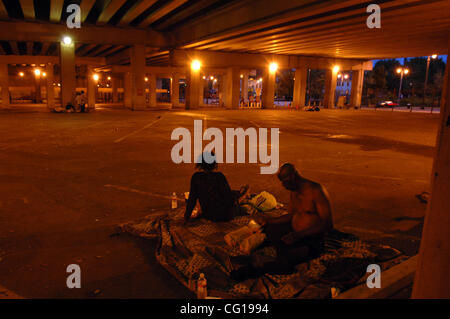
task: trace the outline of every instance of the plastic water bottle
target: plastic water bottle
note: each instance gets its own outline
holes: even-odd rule
[[[207,295],[207,281],[204,274],[202,273],[201,273],[197,282],[197,298],[200,299],[206,299]]]
[[[171,207],[172,209],[176,209],[177,207],[177,197],[175,192],[173,192],[171,199]]]

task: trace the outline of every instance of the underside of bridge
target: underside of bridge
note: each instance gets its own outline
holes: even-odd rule
[[[91,72],[109,72],[108,78],[113,78],[108,85],[114,101],[118,101],[118,86],[123,94],[121,100],[125,106],[135,110],[156,106],[156,77],[171,78],[171,106],[180,106],[178,85],[180,78],[185,80],[186,86],[185,108],[194,108],[203,105],[201,76],[216,75],[221,107],[237,108],[240,102],[248,102],[247,93],[241,93],[240,82],[247,82],[249,71],[257,70],[262,82],[262,93],[258,104],[264,108],[272,108],[275,76],[268,71],[269,63],[277,63],[279,69],[296,69],[296,80],[293,99],[294,106],[302,106],[305,102],[306,71],[311,68],[323,69],[327,72],[323,105],[330,108],[335,106],[334,90],[338,68],[353,72],[351,105],[359,107],[364,70],[371,70],[370,59],[446,54],[449,28],[448,0],[395,0],[372,1],[381,8],[381,28],[368,28],[367,21],[372,12],[365,1],[347,0],[334,1],[248,0],[171,0],[75,0],[71,1],[55,0],[40,1],[26,0],[0,1],[0,63],[3,71],[8,70],[9,77],[2,76],[2,87],[10,87],[9,78],[17,78],[18,66],[44,67],[51,72],[46,72],[47,103],[51,109],[55,102],[54,85],[63,105],[69,102],[76,86],[88,90],[90,108],[94,107],[99,85],[93,80]],[[10,103],[7,90],[2,90],[3,106]],[[194,71],[189,67],[194,59],[201,63],[200,69]],[[78,12],[80,27],[69,28],[68,24],[76,22]],[[62,42],[63,36],[69,36],[72,41],[69,45]]]
[[[245,91],[249,74],[253,72],[262,78],[261,97],[257,101],[262,108],[274,108],[274,89],[277,70],[286,69],[295,70],[293,105],[305,106],[306,78],[308,69],[323,69],[326,73],[323,107],[335,108],[335,91],[338,70],[346,70],[352,73],[351,106],[360,107],[364,70],[371,70],[373,59],[406,57],[448,53],[450,21],[450,2],[446,0],[379,0],[375,1],[347,0],[93,0],[0,0],[0,80],[2,107],[10,107],[12,90],[24,75],[19,69],[39,68],[29,85],[44,88],[48,108],[53,109],[57,103],[63,106],[72,101],[75,90],[87,90],[89,108],[95,108],[96,95],[100,88],[98,75],[107,77],[114,103],[118,101],[119,91],[124,106],[136,111],[156,107],[157,78],[170,79],[170,107],[196,108],[203,105],[203,78],[212,74],[219,80],[218,86],[220,105],[226,108],[237,108],[248,101]],[[366,10],[371,3],[380,7],[380,28],[368,26],[368,18],[377,11]],[[448,120],[442,130],[441,151],[448,155]],[[441,113],[448,114],[448,99],[442,104]],[[185,87],[185,99],[179,99],[180,84]],[[445,87],[444,99],[448,97],[448,70]],[[444,165],[448,177],[448,156],[446,161],[435,166]],[[435,279],[432,275],[425,275],[421,282]],[[447,206],[436,205],[442,214]],[[427,291],[426,284],[421,284],[419,291]],[[37,103],[44,101],[39,93]],[[78,12],[80,25],[76,26]]]

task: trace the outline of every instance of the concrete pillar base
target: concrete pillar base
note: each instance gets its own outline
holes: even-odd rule
[[[337,80],[337,73],[330,69],[326,69],[325,85],[324,106],[325,108],[329,108],[330,109],[335,108],[335,95]]]
[[[0,64],[0,86],[2,91],[1,92],[2,103],[0,105],[1,106],[5,107],[9,107],[10,103],[9,84],[9,79],[8,64]]]

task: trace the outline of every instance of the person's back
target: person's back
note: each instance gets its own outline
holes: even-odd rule
[[[201,217],[213,221],[230,221],[233,217],[234,199],[230,188],[225,176],[221,172],[207,171],[195,172],[191,179],[191,187],[189,199],[187,205],[187,209],[195,206],[195,202],[198,198],[202,211]]]
[[[234,216],[236,199],[229,185],[225,176],[220,172],[214,171],[217,169],[217,165],[214,154],[202,154],[201,162],[196,164],[196,167],[201,170],[193,174],[190,185],[190,191],[185,214],[185,220],[188,221],[196,204],[197,200],[199,201],[202,213],[201,212],[201,217],[213,221],[230,221]],[[212,155],[208,164],[204,157],[208,157]]]

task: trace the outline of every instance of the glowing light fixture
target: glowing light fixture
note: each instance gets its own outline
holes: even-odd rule
[[[21,71],[19,74],[20,77],[23,77],[24,75],[23,71],[22,73]]]
[[[401,68],[397,68],[396,72],[399,73],[403,72],[402,71],[402,69]]]
[[[437,57],[437,54],[433,54],[431,57],[434,59],[438,58]]]
[[[243,74],[242,75],[241,73],[240,78],[243,78]]]
[[[340,68],[338,65],[336,65],[333,67],[333,71],[335,74],[339,72]]]
[[[210,76],[210,80],[214,80],[214,76]]]
[[[98,74],[94,74],[93,77],[94,80],[97,81],[99,80],[99,75]]]
[[[72,41],[71,37],[68,36],[64,36],[63,41],[63,42],[65,45],[69,45],[73,42]]]
[[[145,77],[144,81],[145,79],[145,82],[148,82],[148,77]]]
[[[206,79],[206,76],[203,76],[203,79]]]
[[[269,67],[269,71],[272,73],[276,72],[278,68],[278,64],[274,62],[273,62],[271,63],[270,63]]]
[[[191,64],[191,66],[192,70],[197,71],[201,68],[201,64],[199,60],[193,60]]]
[[[111,77],[109,76],[106,78],[109,80],[111,80]]]
[[[404,69],[404,74],[408,74],[409,73],[409,69]]]
[[[348,73],[347,75],[346,73],[344,76],[344,79],[348,79],[349,77]]]
[[[40,76],[41,72],[40,69],[35,69],[34,72],[36,76]]]

